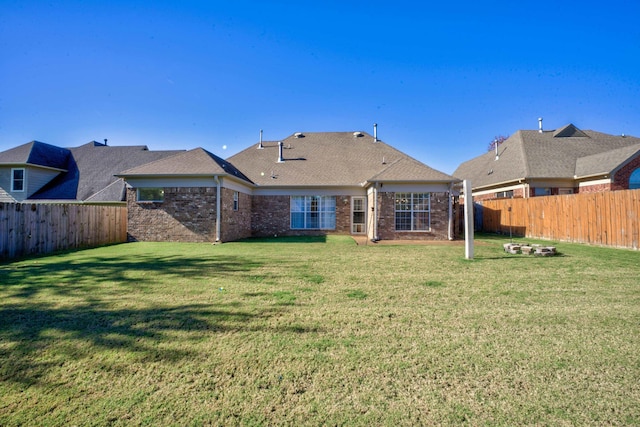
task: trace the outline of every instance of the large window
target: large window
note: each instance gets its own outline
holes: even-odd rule
[[[336,221],[336,199],[332,196],[291,196],[290,214],[291,218],[291,229],[335,229]]]
[[[396,193],[395,198],[395,227],[396,231],[428,231],[430,228],[430,193]]]
[[[11,191],[16,192],[21,192],[25,191],[25,169],[21,168],[19,169],[12,169]]]
[[[164,188],[138,188],[137,193],[137,202],[164,202]]]
[[[640,189],[640,168],[636,168],[632,173],[629,180],[629,189]]]

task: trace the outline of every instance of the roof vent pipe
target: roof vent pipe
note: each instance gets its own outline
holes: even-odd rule
[[[378,142],[377,133],[377,123],[374,123],[373,128],[374,138],[374,142]]]
[[[280,163],[284,162],[283,155],[283,143],[284,142],[280,141],[278,143],[278,158],[277,162]]]
[[[498,140],[496,139],[494,139],[495,153],[495,159],[496,161],[499,160],[499,153]]]
[[[104,145],[107,146],[107,138],[105,138],[104,141]]]
[[[257,148],[259,149],[263,149],[263,131],[264,130],[260,129],[260,133],[259,144]]]
[[[541,117],[538,118],[539,126],[539,133],[542,133],[543,131],[543,126],[542,124],[543,118]]]

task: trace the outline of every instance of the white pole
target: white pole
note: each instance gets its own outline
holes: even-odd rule
[[[473,244],[474,239],[473,218],[474,218],[473,211],[473,202],[471,186],[469,180],[463,180],[464,205],[465,227],[465,259],[474,259],[474,248]]]

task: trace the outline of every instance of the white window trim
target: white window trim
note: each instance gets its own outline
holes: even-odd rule
[[[238,191],[234,191],[233,194],[233,211],[238,211],[239,209],[239,193]]]
[[[307,195],[303,196],[290,196],[290,230],[336,230],[336,208],[337,200],[335,196],[310,196]],[[313,228],[309,227],[306,227],[306,215],[308,212],[304,209],[304,207],[302,211],[293,211],[293,202],[294,198],[302,198],[303,200],[302,206],[306,207],[307,203],[306,202],[309,197],[317,197],[320,199],[320,203],[323,204],[321,200],[328,199],[333,199],[334,203],[334,207],[333,216],[334,220],[333,227],[317,227]],[[293,224],[292,213],[303,213],[305,227],[294,227]],[[322,217],[332,211],[326,211],[318,210],[317,212],[319,216],[318,221],[318,225],[323,224],[323,220]]]
[[[421,233],[430,232],[431,230],[431,193],[427,192],[396,192],[394,196],[394,228],[395,232]],[[402,213],[411,212],[411,230],[402,230],[396,228],[396,216],[398,212],[404,212]],[[399,211],[397,210],[395,204],[398,194],[410,194],[411,200],[411,210]],[[428,195],[428,203],[427,210],[414,210],[413,203],[413,198],[415,194],[424,194]],[[423,230],[416,230],[414,224],[414,212],[427,212],[427,228]]]
[[[26,191],[26,169],[24,168],[12,168],[11,171],[11,192],[19,192],[21,193]],[[23,175],[22,182],[22,189],[17,191],[14,187],[15,181],[14,175],[14,171],[22,171]]]

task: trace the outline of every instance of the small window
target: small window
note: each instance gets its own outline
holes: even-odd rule
[[[497,192],[496,194],[496,198],[513,198],[514,193],[513,190],[508,190],[510,191],[505,191]]]
[[[574,194],[574,189],[572,188],[559,188],[558,190],[558,194],[561,195],[567,195]]]
[[[12,169],[12,173],[11,192],[25,192],[25,169],[21,168],[22,169]]]
[[[137,191],[137,202],[164,202],[164,188],[139,188]]]
[[[236,211],[238,210],[239,206],[239,193],[236,191],[234,191],[233,194],[233,210]]]

